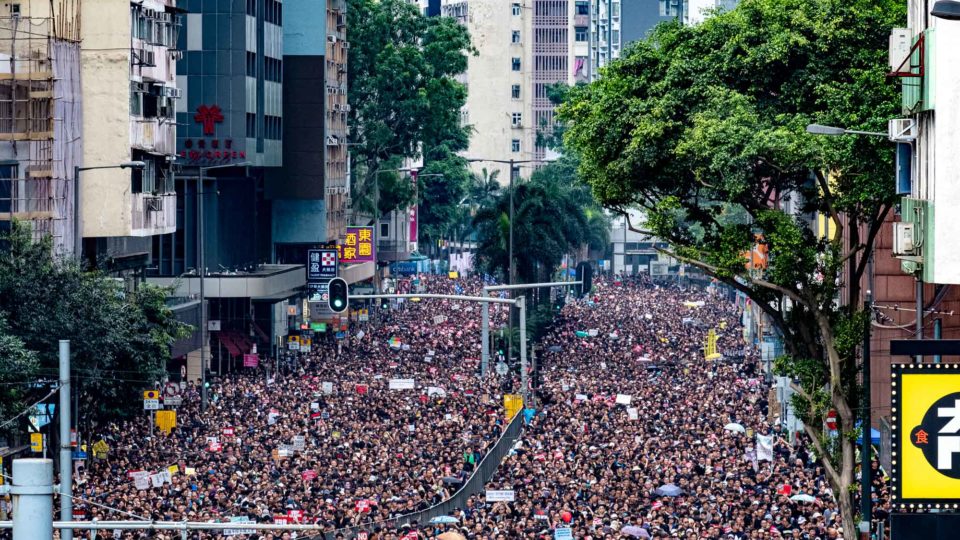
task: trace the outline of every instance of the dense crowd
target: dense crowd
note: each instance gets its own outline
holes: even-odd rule
[[[770,410],[769,393],[754,350],[744,347],[738,308],[708,289],[657,286],[643,279],[599,280],[588,298],[566,305],[537,349],[543,383],[536,389],[535,414],[487,488],[514,491],[515,501],[488,502],[480,493],[450,515],[446,526],[412,522],[401,529],[382,527],[381,521],[424,509],[453,495],[505,429],[503,393],[517,390],[512,376],[479,378],[479,307],[464,303],[437,300],[402,303],[372,323],[355,325],[346,344],[324,340],[289,373],[266,374],[259,368],[213,380],[210,410],[200,413],[198,387],[190,385],[171,434],[153,433],[144,420],[106,427],[103,435],[112,447],[107,460],[93,460],[78,476],[80,497],[141,518],[172,521],[226,521],[240,516],[259,523],[286,520],[320,524],[333,536],[351,537],[350,527],[359,525],[370,539],[408,540],[457,530],[469,539],[561,538],[569,531],[571,538],[756,539],[841,539],[839,512],[823,473],[801,434],[784,434]],[[423,276],[429,292],[476,294],[484,283],[474,278],[453,280]],[[704,337],[708,328],[716,329],[721,360],[704,360]],[[106,532],[101,538],[180,538],[179,533]],[[90,517],[117,519],[115,512],[89,504]],[[258,539],[297,538],[293,533],[256,533],[244,537]],[[389,389],[391,379],[414,379],[416,389]],[[493,310],[494,328],[506,321],[505,310]],[[226,534],[192,532],[190,538],[220,538]],[[878,478],[875,496],[883,500],[886,488]],[[147,487],[133,477],[152,474]]]
[[[241,516],[262,523],[285,517],[291,522],[319,523],[331,531],[420,510],[447,498],[461,485],[504,429],[505,420],[497,401],[503,382],[492,376],[483,381],[476,375],[480,354],[479,308],[458,301],[401,302],[373,323],[355,324],[346,343],[317,339],[315,350],[300,357],[296,370],[266,375],[260,368],[213,379],[208,411],[199,412],[199,386],[190,383],[178,412],[177,425],[168,435],[156,431],[143,419],[110,426],[101,433],[111,448],[107,460],[93,460],[77,477],[81,497],[150,520],[227,521]],[[430,292],[478,294],[483,283],[475,278],[454,280],[423,275],[420,279]],[[179,533],[127,533],[120,538],[179,538]],[[88,504],[89,517],[116,519],[115,512]],[[389,389],[391,379],[414,379],[416,389]],[[156,488],[150,477],[137,488],[135,475],[159,476]],[[506,310],[493,309],[494,326],[506,319]],[[433,320],[437,313],[449,314],[446,321]],[[219,537],[212,533],[193,533],[193,537]],[[285,538],[290,536],[263,534],[264,538]]]

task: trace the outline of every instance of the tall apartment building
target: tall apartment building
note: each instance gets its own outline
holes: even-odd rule
[[[0,5],[0,230],[8,229],[13,219],[23,222],[31,229],[36,240],[50,235],[56,254],[71,255],[75,252],[76,228],[76,197],[74,167],[81,163],[82,104],[80,82],[80,1],[74,0],[54,4],[38,0]]]
[[[80,226],[83,239],[83,255],[89,262],[102,264],[112,272],[141,274],[150,261],[151,237],[172,232],[176,229],[176,202],[172,167],[175,155],[176,120],[174,110],[181,92],[177,85],[177,38],[180,26],[180,10],[174,0],[88,0],[81,3],[81,19],[89,22],[81,26],[81,76],[83,96],[83,157],[79,166],[93,169],[82,172],[79,182]],[[117,167],[131,161],[143,162],[142,168],[134,169]]]

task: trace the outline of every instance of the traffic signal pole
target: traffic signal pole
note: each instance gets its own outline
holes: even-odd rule
[[[485,377],[489,371],[490,350],[489,303],[485,302],[482,308],[482,328],[481,326],[482,338],[481,376]],[[567,281],[563,282],[552,282],[525,284],[509,285],[487,286],[483,288],[482,299],[489,299],[489,293],[494,291],[527,289],[540,287],[557,286],[569,286],[582,284],[582,281]],[[525,334],[525,328],[521,325],[521,332]],[[513,303],[512,300],[508,302],[501,301],[500,303]],[[525,351],[521,356],[525,356]]]

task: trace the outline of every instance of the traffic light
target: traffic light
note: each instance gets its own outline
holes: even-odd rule
[[[577,286],[578,297],[582,297],[590,292],[592,288],[592,267],[589,262],[584,261],[579,263],[576,268],[576,281],[582,281],[582,284]]]
[[[331,310],[336,313],[342,313],[347,309],[349,302],[348,284],[341,278],[332,278],[329,283],[328,305]]]

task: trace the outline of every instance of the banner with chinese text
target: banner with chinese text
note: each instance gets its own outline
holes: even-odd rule
[[[339,262],[349,264],[375,261],[375,247],[372,226],[349,226],[346,230],[346,234],[343,240],[338,244],[339,258]]]

